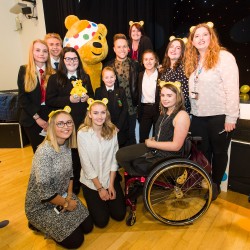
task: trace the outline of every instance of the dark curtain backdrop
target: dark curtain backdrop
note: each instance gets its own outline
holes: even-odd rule
[[[130,20],[137,21],[143,20],[145,32],[151,39],[155,49],[161,60],[164,54],[165,49],[171,35],[178,37],[188,36],[189,28],[193,25],[203,22],[212,21],[215,25],[217,31],[222,45],[228,49],[236,58],[240,72],[240,85],[246,84],[250,84],[250,0],[154,0],[79,0],[43,0],[46,29],[47,32],[54,32],[59,33],[63,39],[67,31],[64,25],[64,18],[72,13],[82,19],[86,19],[98,23],[102,23],[107,27],[108,31],[107,39],[109,47],[109,52],[107,60],[114,56],[112,39],[114,34],[119,33],[125,33],[128,37],[129,23]]]

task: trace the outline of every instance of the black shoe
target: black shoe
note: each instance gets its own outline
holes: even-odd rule
[[[36,232],[40,232],[40,230],[39,230],[35,227],[29,222],[28,221],[28,225],[29,229],[30,229]]]
[[[212,201],[216,200],[218,196],[221,192],[221,189],[219,184],[213,183],[212,184]]]

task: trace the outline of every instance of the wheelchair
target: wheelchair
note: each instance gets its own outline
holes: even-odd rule
[[[212,196],[212,182],[209,171],[192,160],[193,149],[201,138],[199,137],[188,137],[185,142],[184,147],[184,152],[182,158],[161,159],[161,160],[154,163],[148,174],[142,174],[134,168],[124,169],[125,185],[125,196],[126,204],[129,208],[129,213],[126,219],[126,224],[129,226],[133,226],[136,221],[136,205],[138,196],[142,194],[143,196],[144,205],[149,212],[156,220],[169,225],[186,225],[191,224],[205,214],[211,204]]]

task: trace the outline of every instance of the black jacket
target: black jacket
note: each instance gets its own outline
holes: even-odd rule
[[[20,111],[19,123],[23,126],[28,127],[32,126],[35,122],[36,121],[32,117],[37,113],[40,117],[46,121],[48,120],[48,115],[49,111],[46,105],[41,105],[41,91],[39,82],[39,78],[37,85],[33,91],[29,92],[25,92],[24,82],[24,78],[26,73],[26,66],[22,65],[19,70],[17,82],[18,88],[18,99]]]
[[[142,112],[142,106],[141,102],[142,94],[142,83],[144,72],[140,72],[138,80],[138,88],[139,94],[138,111],[138,120],[140,123],[140,120]],[[157,116],[159,115],[159,111],[160,95],[160,89],[158,83],[159,82],[154,83],[156,84],[155,99],[155,115]],[[158,76],[159,78],[159,73]]]
[[[106,86],[102,86],[98,88],[97,88],[95,92],[95,99],[100,100],[104,99],[102,98],[107,98],[109,101],[107,105],[111,116],[111,120],[114,125],[119,129],[118,136],[118,140],[119,146],[123,146],[124,145],[128,142],[129,138],[129,134],[128,132],[129,128],[128,119],[128,106],[125,92],[123,88],[121,87],[116,87],[113,89],[115,90],[110,93],[107,92]]]
[[[71,103],[70,100],[70,93],[73,87],[73,86],[70,79],[67,80],[66,86],[63,87],[58,84],[57,78],[57,74],[53,74],[55,75],[51,75],[48,81],[46,92],[46,105],[52,110],[62,109],[67,105],[71,107],[71,111],[70,113],[74,121],[76,130],[77,130],[79,126],[83,121],[85,117],[87,108],[88,106],[87,102]],[[88,90],[87,95],[92,98],[94,97],[94,93],[92,87],[89,76],[87,74],[86,80],[81,84]]]
[[[145,50],[152,49],[153,51],[153,46],[151,41],[150,38],[144,35],[143,35],[140,40],[138,48],[138,62],[141,63],[142,61],[142,55]],[[129,43],[128,41],[130,52],[129,50],[128,57],[130,57],[131,59],[132,55],[132,41],[130,38]]]
[[[130,66],[129,79],[129,84],[132,101],[133,105],[136,106],[138,105],[138,81],[139,67],[139,63],[135,61],[131,60],[133,59],[128,58]],[[115,59],[113,59],[109,61],[105,66],[109,66],[113,67],[117,76],[117,72],[115,68]],[[119,86],[119,82],[117,81],[118,86]],[[118,80],[118,77],[117,78]]]

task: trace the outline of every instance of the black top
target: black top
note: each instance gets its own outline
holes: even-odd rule
[[[181,64],[174,70],[170,68],[167,68],[167,70],[161,74],[160,79],[160,80],[168,82],[169,81],[173,81],[171,82],[178,81],[181,83],[181,87],[184,97],[186,110],[189,114],[191,110],[191,107],[189,99],[189,90],[188,79],[185,75],[183,65]]]
[[[140,40],[138,48],[138,62],[141,63],[142,61],[142,55],[145,50],[149,49],[153,50],[153,46],[151,41],[149,37],[144,35],[143,35]],[[130,39],[128,43],[129,44],[129,48],[130,50],[128,54],[129,57],[132,58],[132,40]]]
[[[109,101],[107,105],[111,116],[111,120],[114,125],[119,129],[118,136],[118,140],[119,146],[122,146],[127,143],[129,139],[129,135],[128,130],[129,130],[128,119],[128,106],[125,92],[123,88],[121,87],[115,87],[113,91],[108,92],[105,85],[100,87],[95,90],[95,99],[100,100],[104,99],[102,98],[107,98]]]
[[[34,90],[30,92],[26,92],[25,89],[24,83],[24,79],[26,72],[26,65],[22,65],[19,70],[17,83],[18,85],[18,99],[19,103],[20,111],[19,123],[24,127],[28,127],[32,126],[35,122],[33,118],[33,116],[37,113],[43,120],[47,121],[48,117],[49,111],[46,105],[41,105],[41,90],[39,82],[39,79],[37,79],[37,85]]]
[[[70,100],[70,93],[73,87],[73,84],[72,84],[70,79],[67,79],[67,82],[65,86],[62,86],[58,84],[57,78],[57,74],[52,74],[54,75],[51,75],[48,81],[46,92],[46,105],[52,110],[62,109],[67,105],[71,107],[71,111],[70,113],[74,121],[76,130],[77,130],[80,125],[83,121],[85,117],[88,105],[87,102],[71,103]],[[82,82],[83,88],[84,86],[87,90],[87,95],[92,98],[94,97],[94,93],[92,87],[88,74]]]
[[[178,113],[172,113],[170,116],[166,115],[160,115],[156,123],[155,136],[155,140],[158,141],[162,141],[164,142],[169,141],[173,141],[174,131],[173,120],[177,114]],[[157,150],[157,156],[163,157],[182,156],[183,148],[185,146],[182,146],[182,147],[179,151],[175,152],[176,151],[171,151]]]

